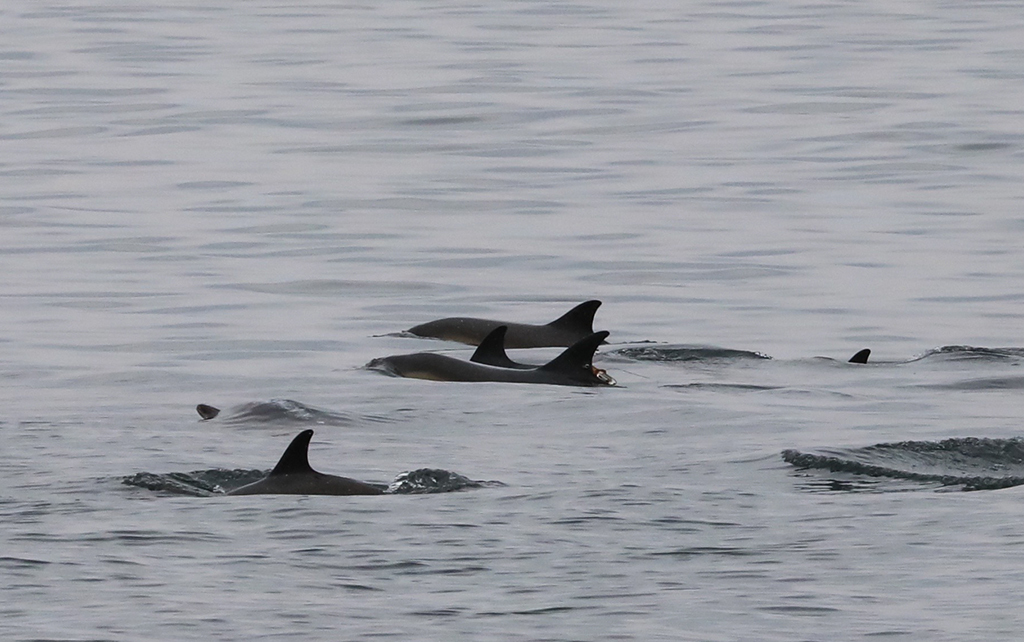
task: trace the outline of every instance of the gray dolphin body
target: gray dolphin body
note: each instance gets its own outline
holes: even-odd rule
[[[465,361],[437,353],[420,353],[390,356],[372,360],[366,367],[395,376],[440,381],[532,383],[579,386],[592,386],[615,385],[614,379],[592,365],[593,354],[609,333],[604,331],[590,335],[575,343],[550,362],[538,367],[504,367]]]
[[[599,300],[591,300],[578,305],[559,318],[547,324],[541,325],[520,324],[486,319],[457,317],[436,320],[409,328],[408,332],[418,336],[459,342],[471,345],[479,345],[484,338],[497,327],[504,325],[508,328],[505,340],[505,348],[568,347],[593,334],[593,322],[596,311],[601,304]]]
[[[321,473],[311,468],[308,461],[308,448],[314,430],[304,430],[294,438],[273,470],[264,479],[231,491],[228,495],[283,494],[321,495],[378,495],[383,493],[382,489],[353,479]]]

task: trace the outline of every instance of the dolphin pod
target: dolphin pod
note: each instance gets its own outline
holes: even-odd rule
[[[588,336],[576,342],[557,357],[544,365],[535,367],[514,364],[505,354],[504,358],[513,366],[502,366],[462,360],[436,353],[418,353],[377,358],[369,362],[366,367],[395,376],[441,381],[535,383],[559,385],[586,386],[615,385],[615,381],[603,371],[592,365],[593,354],[609,334],[606,330]],[[502,325],[494,330],[500,333]]]
[[[594,315],[602,302],[598,300],[590,300],[576,306],[554,321],[543,325],[520,324],[494,320],[465,317],[455,317],[436,320],[412,327],[407,332],[417,336],[458,342],[476,346],[497,327],[503,325],[507,327],[504,344],[506,348],[569,347],[594,333],[593,326]]]
[[[308,447],[314,431],[307,429],[299,433],[289,445],[273,470],[264,479],[230,491],[228,495],[283,494],[326,495],[383,495],[383,489],[356,480],[318,472],[311,467],[308,461]]]

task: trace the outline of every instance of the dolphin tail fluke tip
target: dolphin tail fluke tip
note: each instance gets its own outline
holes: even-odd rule
[[[870,355],[871,350],[866,348],[859,351],[850,358],[848,362],[851,363],[862,364],[866,364]]]
[[[220,412],[220,409],[206,404],[199,404],[195,407],[197,412],[203,420],[207,420],[212,419],[218,416]]]

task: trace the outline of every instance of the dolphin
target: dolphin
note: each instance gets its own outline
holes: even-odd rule
[[[228,495],[283,494],[324,495],[375,495],[384,494],[382,489],[353,479],[321,473],[312,469],[308,461],[308,448],[314,430],[308,429],[299,433],[289,445],[273,470],[264,479],[230,491]]]
[[[589,386],[615,385],[615,381],[605,371],[594,367],[592,363],[594,352],[610,333],[606,331],[594,333],[570,346],[557,357],[546,364],[526,369],[496,366],[464,361],[438,353],[419,353],[378,358],[369,362],[366,367],[395,376],[441,381],[535,383],[558,385]]]
[[[512,323],[485,319],[458,317],[440,319],[412,327],[407,332],[420,337],[433,338],[464,343],[471,345],[479,345],[484,338],[498,326],[504,325],[508,328],[505,340],[505,348],[567,347],[593,334],[593,320],[597,309],[602,303],[598,300],[590,300],[576,306],[559,318],[545,325],[536,325]]]
[[[862,364],[866,364],[870,355],[871,350],[866,348],[859,351],[851,357],[848,361],[850,363]]]

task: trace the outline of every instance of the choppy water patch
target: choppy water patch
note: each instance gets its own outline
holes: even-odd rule
[[[934,361],[955,361],[974,360],[1003,362],[1024,360],[1024,348],[1016,347],[1002,347],[992,348],[963,345],[950,345],[933,349],[914,359],[910,362],[927,360]]]
[[[709,346],[681,344],[652,344],[631,346],[615,349],[603,354],[607,357],[618,357],[629,360],[663,362],[695,362],[704,363],[752,359],[757,360],[769,360],[770,356],[758,352]]]
[[[452,492],[478,488],[504,486],[503,482],[472,480],[461,474],[441,469],[433,469],[425,468],[401,473],[397,475],[385,492],[395,494],[418,494]]]
[[[217,468],[187,472],[156,473],[142,472],[121,478],[122,484],[145,489],[168,495],[203,497],[223,495],[241,487],[260,480],[269,474],[270,470],[248,469],[227,469]],[[505,485],[500,482],[474,480],[453,471],[424,468],[398,474],[390,484],[369,483],[389,494],[420,494],[443,493]]]
[[[841,474],[844,478],[828,481],[834,490],[858,490],[870,487],[859,483],[857,478],[867,478],[900,480],[944,487],[958,487],[964,491],[1000,489],[1024,484],[1024,438],[1000,439],[972,438],[953,438],[940,441],[908,441],[876,444],[868,447],[804,452],[793,449],[782,451],[782,458],[800,470]]]

